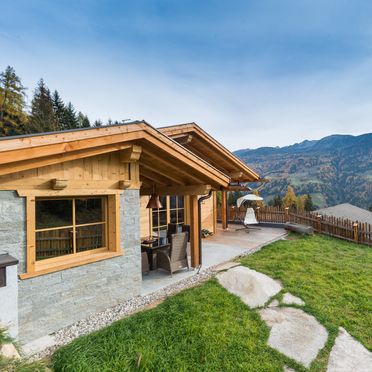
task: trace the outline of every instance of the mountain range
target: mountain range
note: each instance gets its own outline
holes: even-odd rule
[[[259,173],[263,177],[271,180],[262,187],[260,194],[269,201],[274,195],[279,194],[283,196],[286,192],[288,185],[292,185],[297,195],[308,194],[312,196],[314,204],[318,207],[329,206],[347,202],[366,209],[372,206],[372,133],[355,136],[349,135],[331,135],[318,140],[308,140],[285,147],[262,147],[255,149],[243,149],[233,152],[240,158]]]

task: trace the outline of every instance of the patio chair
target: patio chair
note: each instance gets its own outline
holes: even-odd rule
[[[255,213],[253,208],[247,208],[245,217],[243,222],[244,226],[243,228],[236,229],[235,231],[241,230],[245,230],[248,234],[249,233],[249,229],[257,229],[259,230],[261,228],[253,227],[251,226],[254,225],[258,225],[258,222],[256,218]]]
[[[181,232],[183,233],[172,234],[170,238],[170,248],[163,250],[157,251],[157,268],[161,268],[169,272],[172,277],[174,272],[187,267],[189,271],[189,267],[187,255],[187,250],[188,232]]]

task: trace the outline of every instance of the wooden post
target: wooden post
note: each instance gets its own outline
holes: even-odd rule
[[[196,267],[200,264],[199,253],[199,234],[198,217],[199,219],[198,212],[198,195],[190,195],[189,199],[190,221],[190,242],[191,264],[192,267]]]
[[[226,190],[221,192],[222,196],[221,213],[222,229],[225,230],[227,229],[227,194]]]
[[[317,219],[316,222],[317,229],[320,233],[321,231],[321,225],[322,215],[317,215],[316,218]]]
[[[285,222],[288,222],[289,220],[289,207],[285,207]]]
[[[354,222],[353,225],[353,229],[354,241],[357,243],[359,243],[359,226],[357,222]]]

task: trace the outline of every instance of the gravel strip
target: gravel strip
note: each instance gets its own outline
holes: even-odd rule
[[[90,316],[69,326],[65,327],[54,333],[55,345],[39,352],[31,356],[29,360],[38,360],[52,355],[60,347],[69,343],[80,336],[85,335],[103,328],[111,324],[115,321],[119,320],[150,307],[162,301],[170,296],[192,287],[215,276],[218,271],[218,266],[224,263],[220,263],[217,265],[204,269],[192,276],[181,280],[164,288],[144,296],[137,296],[130,299],[113,307],[108,308],[103,311]],[[231,259],[227,262],[233,261],[254,253],[258,251],[264,246],[272,242],[284,238],[282,236],[255,248],[248,250],[236,257]]]

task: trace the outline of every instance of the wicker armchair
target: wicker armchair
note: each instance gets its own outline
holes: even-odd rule
[[[169,249],[157,251],[157,267],[165,270],[171,273],[171,277],[174,272],[187,267],[189,270],[189,266],[187,256],[187,249],[188,235],[187,231],[182,233],[172,234],[170,240],[171,245]]]

